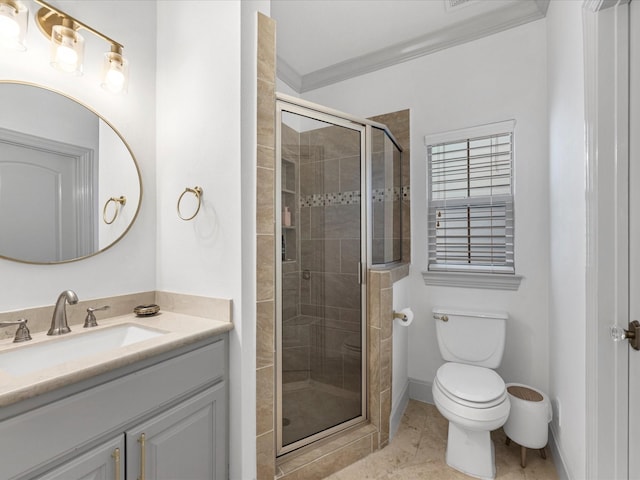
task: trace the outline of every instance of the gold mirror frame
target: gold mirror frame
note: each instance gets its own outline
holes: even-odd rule
[[[67,94],[55,89],[46,86],[31,82],[12,80],[0,80],[0,89],[4,84],[21,85],[41,89],[68,99],[85,108],[112,129],[112,130],[122,142],[129,154],[133,163],[138,180],[139,197],[135,212],[132,217],[129,223],[122,233],[108,245],[89,254],[73,258],[57,261],[32,261],[15,258],[4,255],[0,252],[0,259],[26,264],[39,265],[56,265],[74,262],[92,257],[109,249],[119,242],[130,230],[134,224],[139,214],[143,198],[143,189],[142,178],[140,168],[135,156],[130,146],[121,133],[116,129],[114,125],[105,118],[94,109],[83,102]],[[98,215],[97,218],[103,218]]]

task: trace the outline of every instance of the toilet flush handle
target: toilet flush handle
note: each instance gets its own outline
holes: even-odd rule
[[[434,319],[438,320],[442,320],[444,322],[448,322],[449,319],[447,315],[439,315],[435,314],[433,315]]]

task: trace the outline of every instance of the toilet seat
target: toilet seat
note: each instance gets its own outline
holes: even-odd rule
[[[448,362],[441,366],[436,373],[435,383],[443,394],[455,403],[471,408],[491,408],[504,402],[507,396],[506,387],[501,377],[493,370],[483,367],[452,362]]]

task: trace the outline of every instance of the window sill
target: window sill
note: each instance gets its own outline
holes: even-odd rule
[[[422,273],[425,285],[431,285],[452,287],[475,288],[501,290],[518,291],[522,278],[524,278],[520,275],[502,274],[469,273],[463,272],[445,272],[423,271]]]

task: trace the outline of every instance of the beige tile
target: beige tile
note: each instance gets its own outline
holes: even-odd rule
[[[370,437],[365,437],[352,443],[337,451],[331,453],[315,461],[289,473],[280,478],[284,480],[321,480],[341,469],[356,462],[371,453],[371,441]]]
[[[257,480],[273,480],[275,475],[275,449],[274,430],[261,435],[256,438],[257,460]]]
[[[275,82],[275,67],[276,63],[275,48],[276,41],[275,38],[276,32],[275,21],[264,14],[258,13],[258,61],[257,78],[267,80],[273,83]]]
[[[274,429],[274,411],[273,407],[274,401],[274,366],[261,368],[256,371],[256,432],[258,436]]]
[[[274,171],[270,169],[258,167],[257,171],[256,226],[256,230],[257,234],[274,234],[274,224],[275,220],[274,209]]]
[[[407,262],[400,265],[391,269],[392,283],[394,283],[408,276],[410,271],[410,266]]]
[[[258,80],[257,117],[257,144],[273,148],[275,147],[275,89],[274,84],[263,80]]]
[[[380,316],[381,340],[387,339],[391,338],[393,331],[393,288],[387,288],[380,291]]]
[[[362,479],[411,480],[435,479],[440,480],[468,480],[469,477],[447,466],[445,460],[445,453],[447,437],[447,421],[440,415],[435,406],[411,400],[404,413],[400,428],[388,446],[328,477],[329,480],[358,480]],[[510,446],[506,446],[504,432],[500,429],[491,433],[495,445],[497,480],[554,480],[558,478],[552,459],[548,456],[547,460],[542,459],[537,452],[529,451],[527,468],[520,468],[520,448],[512,442]]]
[[[389,270],[382,270],[379,272],[380,278],[380,289],[387,289],[392,287],[391,274]]]
[[[379,362],[380,366],[380,390],[383,391],[391,388],[392,371],[392,338],[388,338],[380,341],[380,358]]]
[[[257,249],[256,253],[257,259],[257,301],[262,301],[274,299],[275,249],[275,243],[273,235],[257,235]]]
[[[275,321],[274,302],[270,300],[257,303],[256,347],[256,367],[260,368],[274,364],[275,340]]]
[[[369,276],[368,303],[368,323],[370,327],[380,328],[380,299],[379,280],[379,276],[377,272],[370,272]]]
[[[261,145],[257,145],[257,167],[273,169],[275,168],[275,150],[273,147]]]
[[[279,467],[283,473],[289,473],[332,453],[338,451],[355,442],[364,438],[369,438],[377,430],[372,425],[368,424],[355,428],[351,429],[341,435],[337,436],[326,442],[323,442],[315,448],[309,449],[300,453],[292,454],[279,461]]]
[[[381,445],[385,445],[389,440],[389,425],[391,410],[391,388],[389,388],[380,392],[380,410],[381,414],[380,425],[380,441]]]

